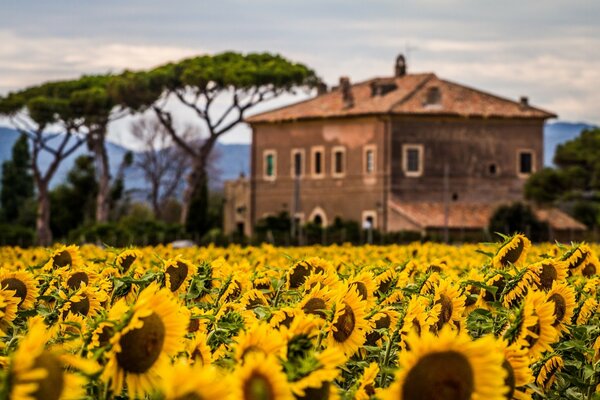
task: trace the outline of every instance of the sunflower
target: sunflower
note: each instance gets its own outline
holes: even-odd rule
[[[288,289],[296,289],[300,288],[311,273],[313,269],[312,265],[306,261],[302,260],[295,263],[288,271],[286,277],[286,285]]]
[[[284,307],[274,312],[269,322],[270,326],[275,329],[280,329],[289,328],[297,316],[305,314],[301,309],[293,307]]]
[[[573,245],[571,249],[564,254],[561,259],[563,261],[567,264],[568,270],[571,272],[578,270],[581,266],[585,264],[587,260],[591,258],[592,254],[590,247],[586,244],[582,243],[583,244]]]
[[[19,303],[18,305],[20,309],[28,309],[33,308],[38,296],[37,284],[33,275],[29,272],[20,270],[18,271],[14,271],[2,270],[0,273],[0,285],[2,289],[11,290],[15,292],[15,296],[19,298]]]
[[[435,398],[454,399],[475,399],[498,400],[504,399],[508,389],[505,383],[507,372],[502,366],[504,358],[493,337],[486,337],[473,341],[467,334],[454,332],[446,327],[440,331],[438,336],[426,331],[420,336],[412,333],[407,340],[410,350],[399,353],[399,363],[400,369],[397,373],[393,384],[383,392],[383,399],[431,399]]]
[[[165,285],[172,293],[182,293],[186,291],[189,285],[190,279],[196,272],[195,265],[179,256],[174,259],[170,259],[166,261],[164,266],[165,280]]]
[[[79,253],[79,249],[77,245],[65,246],[63,245],[53,252],[48,260],[45,264],[43,268],[45,271],[49,271],[60,268],[68,266],[74,267],[78,267],[82,265],[82,259]]]
[[[536,323],[532,325],[526,325],[520,335],[519,340],[520,345],[529,349],[529,356],[533,358],[537,358],[545,351],[553,351],[551,346],[558,338],[558,332],[553,325],[555,321],[554,312],[555,307],[553,302],[547,302],[544,294],[539,292],[530,292],[525,299],[525,306],[534,317]]]
[[[268,301],[260,290],[256,289],[250,289],[243,294],[240,300],[240,304],[246,309],[250,310],[260,306],[268,306]]]
[[[555,282],[561,282],[566,279],[568,271],[567,264],[563,261],[549,259],[547,259],[531,265],[526,268],[533,270],[537,273],[539,280],[536,284],[538,288],[546,291],[550,290]]]
[[[329,345],[333,348],[337,348],[347,356],[349,357],[355,353],[364,342],[366,338],[366,331],[370,325],[365,318],[366,314],[366,303],[360,300],[359,293],[353,288],[344,292],[335,303],[335,311],[328,335]]]
[[[65,301],[61,309],[61,318],[65,319],[68,314],[78,314],[82,316],[92,318],[98,313],[101,308],[100,301],[97,291],[90,289],[83,282],[79,289],[70,294],[66,294],[61,291],[59,293],[60,297]]]
[[[492,260],[493,265],[497,269],[503,269],[510,265],[517,265],[525,259],[531,246],[531,243],[528,238],[521,234],[516,234],[506,238],[497,251]]]
[[[496,287],[496,293],[487,290],[483,290],[480,299],[486,302],[491,302],[499,300],[504,289],[506,285],[506,279],[504,275],[500,273],[496,273],[490,278],[485,281],[485,284],[490,287]],[[482,303],[481,301],[478,303]]]
[[[257,322],[251,326],[240,334],[235,340],[235,359],[239,362],[243,362],[249,354],[260,352],[268,355],[271,354],[281,358],[285,358],[286,342],[280,331],[272,329],[267,323]]]
[[[168,289],[159,289],[157,283],[153,283],[141,292],[136,302],[126,316],[130,316],[123,327],[116,331],[110,342],[112,346],[107,364],[103,373],[104,381],[111,381],[111,387],[115,393],[121,393],[126,384],[130,397],[141,396],[152,391],[160,380],[162,371],[169,360],[168,356],[177,352],[180,347],[180,343],[186,332],[189,321],[185,318],[186,314],[180,313],[177,302]]]
[[[239,298],[243,290],[243,286],[241,277],[236,274],[234,274],[225,282],[224,286],[220,288],[220,295],[218,299],[220,303],[221,302],[225,303],[234,301]]]
[[[335,395],[333,382],[338,376],[341,370],[337,367],[344,363],[346,359],[344,355],[336,349],[332,348],[326,348],[320,353],[313,355],[315,367],[309,374],[294,378],[290,384],[292,391],[296,399],[310,400],[313,399],[330,399]]]
[[[142,258],[142,254],[140,251],[133,249],[126,249],[117,255],[114,263],[118,268],[120,272],[124,274],[128,272],[133,264],[138,260]]]
[[[326,319],[334,303],[333,299],[334,297],[334,293],[330,288],[321,286],[319,283],[307,294],[306,294],[298,305],[298,308],[302,310],[304,313],[316,315],[324,319]]]
[[[233,381],[231,387],[231,399],[240,400],[292,400],[293,398],[286,376],[275,356],[261,353],[250,353],[245,359],[243,364],[238,364],[233,376]]]
[[[577,325],[586,325],[597,310],[598,308],[598,303],[595,298],[589,297],[581,303],[577,316],[576,321]]]
[[[380,297],[388,292],[395,287],[398,277],[394,269],[393,268],[389,268],[380,274],[375,277],[376,293],[377,297]]]
[[[399,319],[398,312],[390,308],[386,308],[377,312],[369,319],[371,330],[367,333],[365,342],[367,345],[374,346],[379,345],[385,334],[382,330],[387,333],[391,333],[391,332],[397,324]]]
[[[16,351],[11,357],[9,372],[10,385],[8,398],[15,400],[48,399],[56,400],[69,399],[77,399],[85,397],[85,378],[67,371],[68,366],[71,370],[74,366],[85,369],[87,373],[96,368],[94,364],[79,360],[48,347],[45,346],[51,336],[51,331],[47,329],[41,318],[34,318],[30,321],[27,335],[22,339]]]
[[[180,361],[175,363],[172,367],[166,369],[162,387],[165,400],[222,399],[227,398],[229,394],[229,381],[228,377],[222,374],[216,369],[206,365],[198,364],[190,365],[184,362]]]
[[[541,368],[536,378],[536,384],[546,390],[550,389],[554,382],[557,374],[561,371],[564,366],[564,362],[562,358],[558,355],[554,355],[547,359],[544,363]]]
[[[206,332],[197,332],[189,342],[188,340],[187,351],[189,358],[191,364],[197,364],[205,366],[212,364],[212,355],[210,347],[208,345],[208,338]]]
[[[376,300],[375,296],[375,292],[377,288],[372,273],[369,271],[364,270],[351,277],[347,281],[347,286],[350,288],[356,288],[357,291],[361,300],[366,302],[369,308],[373,306]]]
[[[507,399],[525,399],[528,397],[524,394],[525,390],[525,386],[533,382],[533,377],[529,364],[530,362],[527,349],[522,348],[516,344],[510,345],[505,341],[500,341],[499,345],[504,354],[504,360],[502,365],[508,374],[505,380],[505,384],[510,390],[506,396]]]
[[[11,326],[13,321],[16,320],[19,301],[20,298],[15,296],[15,291],[6,289],[0,289],[0,336],[6,336],[6,332],[7,328]]]
[[[599,270],[600,270],[600,263],[596,257],[589,257],[589,258],[584,264],[581,270],[582,275],[588,278],[589,278],[593,277],[597,275]]]
[[[465,295],[460,293],[457,288],[452,285],[448,280],[444,280],[435,286],[433,301],[432,313],[438,317],[433,329],[440,330],[444,325],[448,324],[454,328],[461,328],[464,320],[465,300]]]
[[[555,283],[547,294],[547,301],[554,303],[554,319],[553,326],[562,333],[566,333],[567,329],[566,325],[569,324],[573,316],[576,304],[575,299],[575,293],[572,287],[565,283]]]
[[[354,400],[367,400],[371,398],[376,393],[375,386],[375,380],[379,372],[379,367],[377,363],[370,363],[365,369],[361,380],[358,388],[354,396]]]
[[[536,270],[525,268],[517,273],[514,277],[507,282],[502,299],[503,306],[509,308],[520,299],[526,295],[530,289],[534,289],[540,285],[539,277]]]

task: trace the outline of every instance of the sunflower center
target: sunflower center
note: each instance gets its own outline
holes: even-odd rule
[[[184,282],[187,276],[188,272],[188,267],[185,263],[177,262],[177,266],[169,266],[166,270],[166,274],[168,275],[170,284],[170,290],[173,292],[179,289]]]
[[[136,259],[136,256],[132,255],[128,255],[124,257],[121,262],[121,267],[124,273],[125,272],[131,267],[131,266]]]
[[[31,394],[31,398],[38,400],[57,400],[60,398],[64,388],[64,377],[62,364],[56,356],[46,351],[44,351],[34,360],[33,369],[44,369],[48,374],[42,379],[31,381],[31,383],[36,383],[37,387],[35,392]]]
[[[108,344],[112,336],[113,336],[114,330],[112,326],[107,325],[102,328],[102,329],[98,336],[98,340],[100,347],[102,347]]]
[[[437,324],[438,331],[442,326],[451,320],[453,312],[453,305],[452,301],[449,297],[444,294],[440,294],[440,299],[435,304],[441,304],[441,309]]]
[[[582,270],[582,274],[586,277],[591,277],[594,275],[596,275],[596,267],[593,262],[592,264],[591,262],[587,264],[586,265]]]
[[[74,314],[79,314],[86,317],[89,312],[90,308],[90,303],[88,298],[86,295],[82,295],[82,297],[80,301],[75,302],[71,302],[70,311]]]
[[[174,400],[203,400],[203,397],[196,393],[190,392],[185,394],[174,398]]]
[[[81,271],[73,274],[70,277],[67,281],[67,286],[72,289],[78,289],[81,285],[81,283],[85,283],[87,285],[89,284],[89,280],[88,276],[85,272]]]
[[[467,358],[462,354],[452,351],[446,351],[444,352],[432,353],[423,357],[411,368],[406,377],[404,385],[402,389],[402,397],[406,399],[458,400],[466,400],[471,399],[474,389],[474,383],[473,370]]]
[[[551,289],[553,283],[557,278],[557,272],[555,267],[551,264],[542,264],[542,270],[540,276],[540,284],[543,289],[547,290]]]
[[[53,257],[53,266],[56,267],[60,268],[72,264],[72,258],[69,252],[65,250],[64,250]]]
[[[350,284],[350,287],[355,287],[361,300],[366,300],[368,297],[368,291],[366,285],[362,282],[354,282]]]
[[[511,247],[505,252],[503,257],[501,257],[500,262],[502,266],[506,267],[509,263],[513,264],[517,262],[521,255],[524,249],[524,243],[521,238],[517,237],[506,245]]]
[[[308,388],[304,389],[305,395],[303,396],[296,396],[296,400],[317,400],[328,399],[329,397],[330,382],[323,382],[321,386],[317,388]]]
[[[537,342],[539,337],[540,329],[540,325],[538,321],[534,326],[528,328],[528,330],[533,334],[531,335],[527,334],[526,339],[527,343],[528,341],[529,347],[533,347]]]
[[[387,293],[387,292],[390,288],[392,284],[392,278],[387,278],[389,279],[382,280],[379,285],[378,288],[378,292],[383,293]]]
[[[300,287],[304,282],[309,275],[311,270],[311,266],[306,263],[297,263],[293,268],[293,269],[289,276],[289,285],[291,289],[296,289]]]
[[[15,291],[15,296],[20,298],[19,306],[22,304],[26,297],[27,293],[27,288],[24,282],[16,278],[8,278],[1,281],[0,284],[3,288]]]
[[[316,315],[322,318],[326,318],[326,312],[325,314],[326,307],[326,303],[323,299],[314,297],[308,300],[302,308],[305,313],[310,314]]]
[[[143,326],[132,330],[123,335],[120,340],[121,352],[117,354],[117,360],[120,366],[127,372],[140,374],[144,373],[150,369],[161,354],[166,333],[164,323],[156,313],[153,313],[148,316],[141,319]]]
[[[251,376],[248,378],[243,387],[244,399],[251,400],[270,400],[275,398],[274,390],[271,385],[268,378],[254,371]]]
[[[514,371],[511,364],[505,359],[503,362],[502,366],[507,372],[507,376],[505,379],[505,386],[509,388],[509,392],[506,394],[506,398],[510,400],[511,398],[512,400],[515,388],[516,381]]]
[[[354,330],[356,321],[355,319],[355,315],[351,307],[345,304],[343,312],[341,314],[333,325],[336,329],[333,334],[334,339],[338,342],[345,342],[352,334]]]
[[[554,310],[555,320],[552,326],[556,326],[560,324],[564,318],[566,313],[566,302],[564,298],[560,294],[556,293],[548,298],[554,303]]]
[[[200,324],[199,319],[195,318],[191,318],[188,325],[188,332],[192,333],[198,331]]]

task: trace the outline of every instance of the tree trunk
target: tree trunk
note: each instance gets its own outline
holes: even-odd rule
[[[99,129],[94,132],[90,133],[88,145],[94,156],[95,167],[98,184],[98,192],[96,198],[96,222],[108,222],[110,207],[109,201],[110,195],[110,172],[108,158],[105,145],[105,129]]]
[[[203,176],[206,180],[206,172],[203,163],[199,161],[195,161],[193,166],[187,177],[186,181],[186,185],[183,196],[182,202],[182,206],[180,218],[180,222],[182,225],[186,225],[188,221],[191,207],[194,195],[197,191],[199,186],[202,182]]]
[[[48,186],[48,182],[38,182],[38,200],[36,220],[37,242],[39,246],[49,246],[52,242],[52,233],[50,227],[50,200]]]

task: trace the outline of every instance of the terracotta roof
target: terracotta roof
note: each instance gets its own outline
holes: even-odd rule
[[[444,228],[445,207],[443,203],[437,202],[402,203],[397,201],[390,201],[388,204],[391,211],[396,212],[423,229],[432,228]],[[483,229],[487,227],[491,216],[500,204],[466,203],[452,203],[449,207],[449,212],[448,227],[451,229]],[[548,222],[553,229],[558,230],[575,230],[579,231],[586,230],[585,226],[558,209],[553,208],[551,209],[538,209],[533,211],[541,222]]]
[[[343,100],[342,91],[338,88],[310,99],[277,109],[252,116],[245,120],[250,123],[263,123],[310,119],[318,119],[334,117],[345,117],[378,114],[440,115],[468,117],[501,118],[522,118],[543,119],[556,117],[555,114],[530,106],[524,106],[519,102],[506,99],[465,86],[440,79],[433,73],[408,74],[401,77],[377,78],[351,85],[351,90],[354,101],[352,106],[346,106]],[[441,96],[439,104],[427,104],[427,98],[431,88],[437,88]]]

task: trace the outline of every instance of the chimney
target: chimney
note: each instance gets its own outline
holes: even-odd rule
[[[406,62],[405,58],[403,54],[399,54],[396,59],[395,70],[395,77],[401,77],[406,75]]]
[[[529,101],[527,96],[521,96],[519,101],[522,108],[526,108],[529,107]]]
[[[344,105],[344,108],[349,108],[353,107],[354,104],[354,100],[351,87],[349,78],[347,77],[340,77],[339,84],[340,89],[342,93],[342,97]]]
[[[323,81],[319,81],[317,85],[317,95],[322,95],[326,93],[327,93],[328,89],[327,84],[324,82]]]

